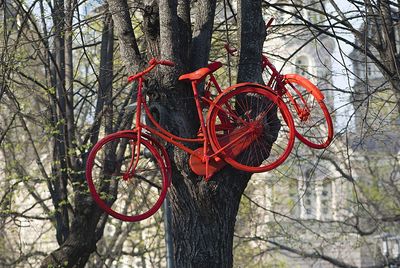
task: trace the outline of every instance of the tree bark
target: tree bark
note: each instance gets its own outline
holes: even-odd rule
[[[217,174],[207,183],[200,178],[194,179],[174,177],[174,183],[169,192],[171,202],[172,214],[172,234],[174,245],[174,256],[176,267],[232,267],[233,263],[233,254],[232,250],[235,221],[242,193],[246,186],[251,175],[239,172],[229,167]]]
[[[381,47],[378,48],[380,58],[386,60],[386,65],[389,69],[391,73],[387,75],[387,72],[381,71],[390,82],[397,101],[397,109],[400,114],[400,82],[399,73],[400,67],[399,52],[396,45],[397,40],[396,39],[395,32],[394,19],[392,15],[391,5],[390,5],[389,1],[379,1],[379,14],[381,18],[377,26],[378,30],[381,34],[382,38],[377,41],[381,41]]]
[[[90,140],[91,144],[95,144],[97,142],[101,123],[104,118],[105,124],[105,131],[108,135],[113,132],[112,119],[112,107],[111,103],[112,97],[113,65],[114,40],[113,27],[113,21],[110,13],[106,13],[104,20],[104,26],[102,32],[102,37],[100,55],[100,60],[99,83],[98,94],[95,112],[95,120],[90,135]]]
[[[73,82],[74,78],[73,67],[73,61],[72,38],[73,17],[76,1],[72,0],[65,0],[65,19],[64,40],[65,74],[65,118],[66,124],[65,128],[66,144],[67,148],[70,148],[68,158],[68,163],[67,163],[70,168],[75,168],[77,165],[77,157],[73,152],[75,151],[76,145],[74,111],[74,93]]]
[[[71,232],[63,244],[58,249],[54,251],[42,261],[40,268],[57,267],[84,267],[91,253],[95,251],[97,241],[101,238],[105,222],[103,217],[106,217],[86,194],[83,195],[78,193],[77,202],[76,206],[77,210],[71,228]]]
[[[130,18],[129,6],[126,0],[110,0],[106,2],[108,3],[111,14],[113,14],[113,18],[116,35],[120,43],[125,45],[120,47],[120,51],[121,57],[129,73],[133,73],[139,70],[140,66],[143,66],[143,62],[140,53],[133,30],[132,25]]]
[[[198,2],[196,9],[196,17],[194,20],[193,38],[191,50],[191,56],[192,62],[191,66],[193,70],[200,68],[207,65],[209,57],[211,46],[211,39],[214,22],[216,4],[216,0],[203,0]]]
[[[239,21],[238,34],[240,45],[239,54],[240,56],[238,70],[238,82],[254,82],[263,83],[261,65],[261,57],[263,45],[265,38],[265,23],[262,17],[261,6],[261,1],[258,0],[254,1],[238,0],[238,15]]]

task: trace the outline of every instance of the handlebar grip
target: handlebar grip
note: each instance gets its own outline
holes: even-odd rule
[[[274,20],[273,16],[271,19],[270,17],[270,19],[266,25],[266,29],[268,29],[271,25]]]
[[[233,47],[230,47],[230,46],[227,42],[224,46],[228,53],[232,55],[233,56],[236,51],[237,53],[237,49]]]
[[[167,60],[162,60],[158,62],[159,64],[167,66],[172,66],[170,67],[175,66],[175,63],[171,61]]]

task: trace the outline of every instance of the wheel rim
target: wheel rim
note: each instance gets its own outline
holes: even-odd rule
[[[261,134],[248,146],[244,152],[234,158],[229,156],[229,153],[222,152],[225,161],[229,163],[236,168],[250,172],[263,172],[275,168],[281,164],[289,155],[294,143],[294,132],[293,122],[285,105],[277,95],[263,88],[252,86],[242,86],[226,92],[216,100],[217,105],[213,107],[209,117],[209,132],[211,139],[211,143],[214,151],[220,150],[227,143],[224,142],[225,134],[218,131],[218,120],[216,116],[221,116],[221,111],[225,111],[230,122],[231,128],[230,132],[246,125],[256,124],[257,120],[262,120],[262,129]],[[246,136],[237,143],[245,142],[245,139],[250,137]],[[256,126],[254,133],[258,132]],[[264,117],[259,115],[264,113]]]
[[[141,153],[135,170],[128,171],[132,164],[136,162],[136,157],[131,158],[133,147],[137,148],[137,143],[136,134],[118,134],[112,135],[100,140],[93,149],[88,159],[87,172],[87,181],[93,198],[100,207],[112,216],[118,219],[126,221],[138,221],[149,217],[155,213],[161,205],[165,197],[167,188],[165,177],[166,177],[164,163],[156,149],[147,140],[142,140],[140,146]]]

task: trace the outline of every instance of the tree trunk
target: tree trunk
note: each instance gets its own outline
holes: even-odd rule
[[[397,106],[398,111],[400,114],[400,83],[399,72],[400,64],[398,47],[396,43],[395,23],[392,14],[391,6],[389,1],[379,1],[379,7],[381,19],[379,27],[383,37],[380,41],[382,42],[381,49],[378,49],[380,58],[386,60],[386,67],[390,69],[390,74],[385,75],[391,85],[398,105]],[[382,73],[385,74],[384,70]]]
[[[193,39],[191,48],[192,68],[197,69],[206,66],[208,62],[211,45],[211,38],[214,19],[216,6],[216,1],[206,1],[202,0],[204,1],[199,1],[196,12],[196,17],[194,21]]]
[[[52,127],[57,130],[53,137],[54,143],[52,170],[52,175],[56,180],[49,182],[52,201],[55,208],[56,232],[57,241],[60,245],[66,240],[69,235],[69,218],[67,206],[64,205],[67,199],[67,184],[68,176],[67,172],[68,168],[67,161],[67,147],[68,143],[67,139],[66,106],[65,75],[65,45],[64,30],[65,23],[64,0],[56,0],[54,3],[54,10],[52,13],[52,17],[54,25],[54,47],[53,54],[56,61],[52,61],[52,83],[55,90],[56,100],[53,106],[54,108],[52,116]]]
[[[128,4],[126,0],[111,0],[107,1],[109,7],[110,13],[113,14],[113,19],[116,33],[120,43],[124,43],[125,45],[120,47],[120,51],[121,57],[129,73],[135,73],[143,63],[140,54],[135,35],[134,35],[131,21],[130,16]]]
[[[191,179],[175,176],[173,184],[169,192],[171,202],[172,214],[172,235],[174,246],[174,256],[176,267],[233,267],[233,239],[235,223],[241,196],[251,175],[239,172],[233,168],[227,167],[222,171],[215,175],[210,181],[206,182],[199,178],[195,179]]]
[[[102,235],[105,223],[105,215],[100,210],[86,194],[78,194],[76,201],[76,205],[77,209],[75,215],[71,228],[71,232],[66,240],[58,249],[54,251],[42,261],[40,268],[57,267],[84,267],[91,253],[93,253],[96,249],[96,244]]]

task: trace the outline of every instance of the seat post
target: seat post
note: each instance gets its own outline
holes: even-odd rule
[[[201,130],[203,134],[204,138],[204,146],[203,157],[207,156],[206,155],[208,142],[208,136],[206,130],[205,122],[203,116],[202,109],[199,98],[198,94],[197,85],[197,80],[193,80],[192,83],[192,87],[194,95],[195,102],[198,114],[200,120],[200,124]]]

